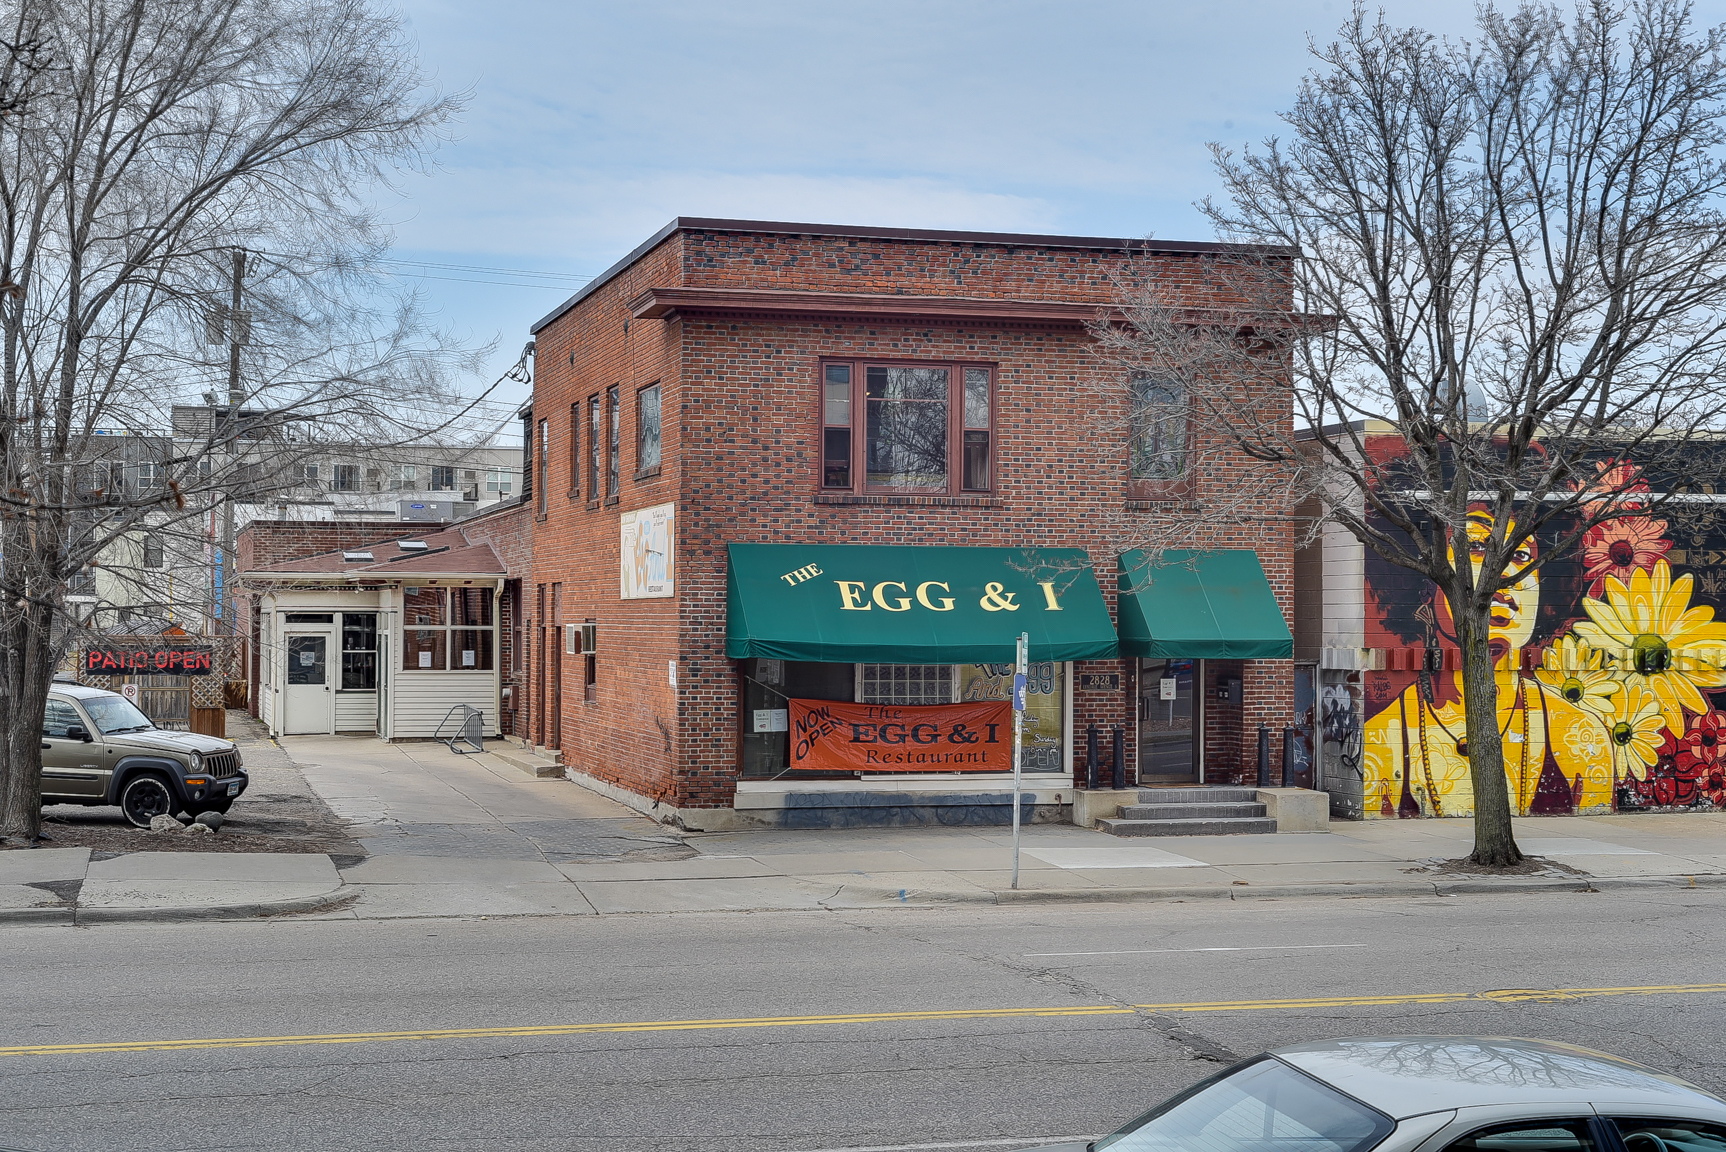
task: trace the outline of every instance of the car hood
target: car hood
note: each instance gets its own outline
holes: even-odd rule
[[[198,733],[156,729],[143,731],[119,733],[104,738],[110,743],[160,751],[169,751],[181,753],[197,752],[205,755],[233,750],[235,746],[228,740]]]

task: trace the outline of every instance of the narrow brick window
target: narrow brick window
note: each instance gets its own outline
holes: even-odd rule
[[[851,366],[847,364],[826,364],[824,368],[823,391],[823,488],[849,489],[852,485],[851,468],[852,433],[851,402]]]
[[[828,490],[892,493],[956,494],[988,492],[993,488],[994,370],[986,365],[828,361],[821,366],[821,488]]]
[[[585,622],[589,627],[583,629],[582,643],[583,667],[583,702],[592,703],[597,701],[596,672],[596,618],[588,617]]]
[[[662,453],[661,442],[661,390],[658,382],[637,391],[637,477],[657,475],[661,466]]]
[[[581,406],[579,402],[570,404],[569,417],[570,438],[569,443],[569,498],[578,498],[580,493],[581,454],[580,449]]]
[[[619,490],[620,444],[621,417],[620,408],[620,388],[614,385],[607,391],[608,423],[608,443],[606,489],[606,497],[611,500],[617,497]]]
[[[603,466],[602,459],[604,441],[601,430],[601,400],[597,394],[590,397],[587,402],[588,412],[588,473],[587,490],[590,503],[597,502],[601,496],[600,479]]]
[[[546,514],[548,506],[549,474],[549,422],[543,419],[538,422],[537,461],[537,474],[535,481],[537,492],[537,510],[540,515]]]

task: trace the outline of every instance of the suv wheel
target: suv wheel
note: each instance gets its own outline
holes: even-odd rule
[[[124,785],[119,800],[124,815],[133,826],[147,829],[156,815],[172,815],[180,806],[166,777],[156,772],[146,772],[133,777]]]

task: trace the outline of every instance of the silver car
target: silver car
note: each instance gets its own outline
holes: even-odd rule
[[[1384,1152],[1726,1152],[1726,1102],[1682,1080],[1603,1053],[1552,1042],[1484,1037],[1385,1037],[1330,1040],[1277,1049],[1208,1078],[1092,1144],[1054,1145],[1038,1152]]]

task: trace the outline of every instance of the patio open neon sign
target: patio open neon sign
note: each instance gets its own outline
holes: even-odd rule
[[[90,648],[84,653],[83,669],[88,674],[150,674],[209,675],[213,670],[213,650],[208,648],[170,647],[142,648]]]

